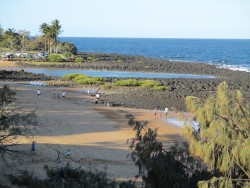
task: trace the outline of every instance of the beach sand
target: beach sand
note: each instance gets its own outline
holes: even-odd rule
[[[18,144],[15,148],[30,151],[32,141],[36,142],[36,156],[26,157],[15,161],[16,167],[10,166],[2,169],[0,173],[16,173],[22,170],[27,170],[41,178],[45,177],[44,166],[46,164],[50,167],[64,166],[68,163],[73,167],[77,167],[81,166],[83,169],[96,170],[106,170],[108,176],[119,180],[128,179],[133,179],[139,170],[127,156],[130,152],[127,141],[129,139],[136,135],[128,125],[128,120],[125,114],[133,114],[138,121],[149,121],[148,126],[152,128],[158,128],[159,137],[167,148],[180,138],[178,135],[181,131],[181,128],[166,123],[159,112],[155,120],[154,112],[148,110],[112,107],[108,107],[103,104],[94,104],[95,98],[83,93],[77,92],[77,88],[62,88],[40,87],[41,93],[41,97],[39,100],[36,92],[38,87],[15,83],[8,85],[16,91],[16,103],[27,111],[35,111],[38,119],[38,126],[30,128],[30,132],[15,140]],[[61,94],[63,90],[68,94],[69,98],[62,99]],[[69,148],[72,152],[71,158],[66,158],[66,152]],[[58,152],[60,152],[60,159],[61,163],[57,163]],[[56,89],[56,97],[53,96],[53,89]],[[173,111],[169,116],[175,117],[176,115]],[[57,98],[57,94],[60,94],[60,99]]]

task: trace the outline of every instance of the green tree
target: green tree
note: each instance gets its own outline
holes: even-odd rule
[[[50,51],[51,46],[51,42],[50,44],[52,33],[51,35],[51,30],[50,26],[46,23],[42,23],[40,26],[39,31],[40,29],[40,32],[44,35],[42,36],[44,40],[44,50],[46,51]]]
[[[16,30],[12,29],[9,28],[9,29],[5,31],[4,35],[5,37],[6,42],[7,40],[8,46],[10,49],[10,51],[13,51],[15,49],[19,49],[21,46],[21,38],[19,34],[14,31]]]
[[[2,27],[1,26],[0,24],[0,46],[2,46],[2,42],[4,39],[4,31]]]
[[[21,49],[25,51],[26,51],[27,45],[29,41],[30,32],[25,30],[20,30],[19,33],[21,37]]]
[[[139,168],[139,172],[138,176],[142,176],[143,181],[145,182],[147,188],[169,188],[167,187],[176,188],[185,188],[196,187],[199,180],[210,179],[211,175],[205,170],[206,168],[203,164],[189,155],[188,150],[188,145],[186,144],[179,146],[178,145],[174,146],[168,151],[165,150],[163,144],[157,140],[157,130],[153,130],[146,127],[147,123],[142,123],[134,120],[133,116],[129,121],[129,123],[135,131],[136,133],[135,137],[131,139],[130,147],[132,151],[130,155],[131,158],[138,167]]]
[[[218,86],[216,96],[210,96],[203,103],[199,98],[193,97],[186,97],[186,106],[189,111],[195,114],[195,120],[199,122],[199,129],[195,130],[191,124],[184,127],[184,132],[190,144],[190,152],[194,155],[203,160],[212,170],[220,173],[220,175],[209,180],[199,182],[198,186],[201,187],[248,187],[250,186],[250,139],[249,135],[250,131],[250,108],[240,91],[230,91],[226,83],[224,82]]]
[[[55,51],[57,54],[58,39],[59,34],[62,32],[61,28],[62,28],[60,24],[59,20],[56,19],[52,21],[51,24],[52,39],[54,43],[55,47]]]
[[[72,54],[76,55],[77,53],[77,49],[75,45],[71,43],[67,42],[63,42],[58,45],[58,49],[61,53],[70,52]]]
[[[46,23],[42,23],[40,26],[40,31],[43,35],[43,36],[45,43],[45,51],[47,50],[46,46],[48,46],[48,52],[49,50],[51,54],[52,51],[55,51],[57,54],[58,37],[61,32],[62,32],[61,28],[62,28],[60,24],[59,20],[56,19],[52,21],[50,25]]]

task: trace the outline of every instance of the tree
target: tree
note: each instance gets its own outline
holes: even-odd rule
[[[20,30],[19,33],[21,37],[21,42],[22,40],[21,45],[21,49],[25,51],[26,51],[27,44],[29,39],[30,33],[29,31],[24,30]]]
[[[13,51],[15,49],[19,49],[21,44],[21,38],[19,34],[17,33],[16,33],[14,29],[10,29],[9,27],[9,29],[5,31],[4,35],[6,40],[8,41],[9,45],[10,51]]]
[[[52,38],[55,45],[55,50],[57,54],[58,37],[61,32],[62,32],[61,28],[62,28],[60,24],[59,20],[56,19],[51,22],[51,26]]]
[[[53,45],[57,54],[58,37],[61,32],[62,32],[61,27],[59,20],[56,19],[52,21],[50,25],[46,23],[42,23],[40,26],[40,31],[43,35],[43,36],[45,43],[45,52],[46,50],[46,45],[48,46],[48,50],[51,54],[53,47]]]
[[[70,52],[72,54],[76,55],[77,53],[77,49],[75,45],[71,43],[67,42],[63,42],[59,44],[58,47],[58,48],[61,53]]]
[[[132,151],[130,155],[131,158],[138,167],[139,171],[138,177],[141,176],[146,185],[147,188],[158,188],[179,187],[183,188],[196,187],[198,181],[211,178],[210,174],[206,172],[203,165],[193,158],[187,153],[187,144],[181,147],[173,147],[170,151],[166,151],[163,146],[161,142],[157,140],[157,130],[153,130],[150,128],[146,128],[147,123],[142,123],[134,120],[132,117],[129,122],[129,123],[133,128],[136,132],[135,137],[131,139],[130,147]]]
[[[4,31],[2,27],[1,26],[0,24],[0,45],[3,45],[1,44],[4,38]]]
[[[15,93],[12,91],[6,85],[2,87],[4,88],[0,88],[0,153],[2,160],[6,162],[12,161],[13,157],[17,157],[18,154],[25,154],[26,152],[14,149],[12,148],[17,144],[16,137],[20,135],[21,135],[24,130],[26,125],[35,125],[37,124],[35,115],[33,112],[29,113],[23,113],[23,111],[22,110],[17,108],[14,103],[14,99]]]
[[[216,96],[209,96],[203,103],[199,98],[193,97],[186,97],[186,106],[189,111],[195,114],[195,119],[199,124],[199,129],[195,130],[191,124],[184,127],[184,132],[190,144],[190,152],[197,157],[202,159],[212,170],[220,173],[220,175],[209,180],[199,182],[198,187],[249,187],[250,185],[250,127],[250,110],[249,105],[242,95],[241,91],[232,91],[228,90],[228,85],[224,82],[218,86]]]
[[[50,26],[46,23],[42,23],[40,26],[40,28],[39,28],[41,33],[43,34],[43,38],[45,43],[44,48],[45,52],[46,51],[48,50],[49,52],[51,47],[50,43],[51,37],[52,33],[51,35],[51,30]]]

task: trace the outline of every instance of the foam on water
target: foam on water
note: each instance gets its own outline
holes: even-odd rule
[[[192,123],[192,126],[197,132],[199,128],[199,123],[195,121],[186,120],[188,121],[179,120],[178,118],[165,118],[165,121],[176,126],[183,127],[181,126],[187,125],[191,123]]]

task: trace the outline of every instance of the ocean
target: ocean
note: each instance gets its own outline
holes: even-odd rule
[[[142,56],[175,61],[192,62],[200,62],[219,65],[219,67],[250,72],[250,39],[171,39],[149,38],[97,38],[75,37],[60,37],[60,42],[69,42],[75,44],[79,52],[90,52],[111,53],[131,55]]]

